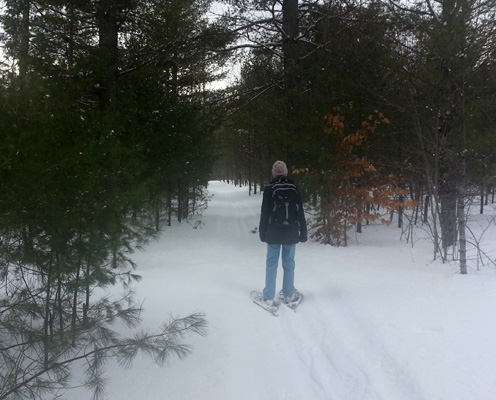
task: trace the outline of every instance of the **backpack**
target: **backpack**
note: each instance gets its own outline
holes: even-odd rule
[[[274,206],[272,211],[270,223],[279,225],[289,227],[298,223],[298,213],[299,209],[298,200],[298,192],[296,186],[283,176],[279,180],[272,184],[272,195]]]

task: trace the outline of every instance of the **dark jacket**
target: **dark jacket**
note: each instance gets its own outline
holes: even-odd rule
[[[300,192],[297,187],[298,197],[298,208],[297,223],[289,227],[285,227],[271,223],[271,215],[274,208],[274,201],[272,195],[272,184],[278,181],[280,177],[277,177],[272,180],[270,184],[265,186],[263,192],[263,199],[261,209],[261,215],[259,227],[259,233],[261,241],[270,244],[294,244],[307,239],[307,229],[305,216],[302,203]],[[293,181],[287,178],[288,182],[293,183]]]

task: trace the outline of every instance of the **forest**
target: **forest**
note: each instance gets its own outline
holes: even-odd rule
[[[159,363],[189,353],[181,341],[185,332],[204,333],[207,319],[201,313],[170,320],[155,331],[128,338],[120,337],[111,326],[118,320],[132,327],[139,325],[141,308],[128,285],[140,279],[130,255],[153,239],[174,220],[186,223],[207,206],[208,180],[223,180],[250,187],[250,193],[258,193],[267,181],[273,161],[284,159],[301,187],[311,215],[312,239],[327,245],[346,246],[349,234],[376,220],[390,224],[389,216],[397,212],[399,228],[406,232],[411,225],[426,224],[432,235],[433,257],[459,260],[460,274],[466,274],[466,207],[475,198],[482,204],[493,203],[496,174],[496,0],[425,0],[412,2],[351,0],[83,0],[57,1],[6,0],[1,2],[0,126],[0,398],[37,398],[70,385],[70,364],[83,359],[87,361],[87,384],[97,399],[105,386],[99,375],[106,357],[116,357],[125,365],[142,349]],[[117,301],[101,295],[106,287],[121,285],[126,293]]]

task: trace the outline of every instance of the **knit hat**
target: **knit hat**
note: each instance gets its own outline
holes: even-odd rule
[[[272,173],[273,177],[281,176],[282,175],[286,176],[288,174],[288,170],[286,164],[282,161],[276,161],[273,166],[272,169]]]

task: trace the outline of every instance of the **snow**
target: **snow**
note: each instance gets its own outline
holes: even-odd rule
[[[265,246],[253,231],[258,225],[261,196],[248,196],[248,189],[213,181],[208,185],[212,198],[199,227],[186,223],[167,228],[158,240],[133,256],[144,279],[135,288],[145,310],[141,328],[154,330],[171,315],[184,316],[196,312],[204,312],[208,321],[208,336],[190,335],[184,340],[193,347],[193,353],[183,360],[172,359],[168,366],[158,367],[150,358],[139,356],[128,371],[111,362],[107,365],[107,399],[184,400],[302,400],[492,400],[496,398],[496,274],[489,266],[470,270],[468,275],[458,275],[456,265],[432,260],[432,245],[423,230],[417,230],[413,245],[399,240],[400,232],[396,227],[370,226],[346,247],[337,248],[309,242],[296,245],[296,287],[306,295],[296,314],[284,307],[279,308],[279,317],[274,317],[252,303],[249,296],[251,290],[262,290],[264,282]],[[66,393],[69,399],[89,399],[89,393],[82,388]],[[496,233],[488,229],[483,238],[494,247]],[[480,230],[484,229],[486,216],[480,216]],[[280,288],[283,270],[279,268],[278,284]]]

